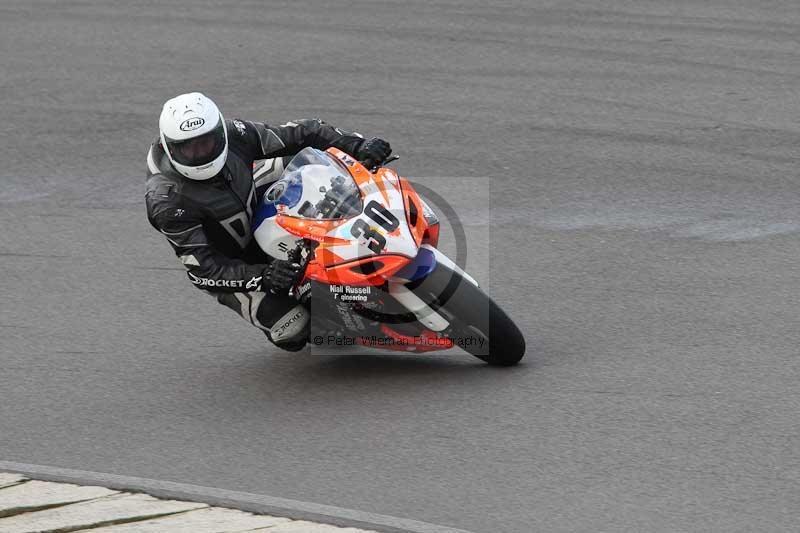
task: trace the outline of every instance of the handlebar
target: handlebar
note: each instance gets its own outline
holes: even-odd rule
[[[382,162],[376,163],[370,160],[363,162],[363,164],[367,167],[370,172],[374,172],[378,167],[385,166],[401,158],[399,155],[394,154],[391,155]]]

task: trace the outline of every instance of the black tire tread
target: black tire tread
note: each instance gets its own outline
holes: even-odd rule
[[[448,315],[455,317],[448,331],[452,338],[475,336],[469,327],[473,326],[484,333],[488,330],[489,350],[481,349],[477,346],[462,346],[465,351],[494,366],[512,366],[517,364],[525,354],[525,339],[516,325],[488,294],[445,265],[440,263],[424,281],[408,286],[434,310],[441,310]]]

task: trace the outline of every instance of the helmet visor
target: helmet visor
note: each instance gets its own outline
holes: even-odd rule
[[[225,148],[226,144],[225,132],[222,120],[220,120],[218,125],[212,130],[200,136],[184,140],[175,140],[165,136],[167,147],[173,160],[179,164],[191,167],[197,167],[205,165],[213,161],[222,154]]]

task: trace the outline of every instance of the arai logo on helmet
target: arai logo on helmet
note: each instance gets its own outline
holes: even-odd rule
[[[198,117],[194,117],[186,120],[181,123],[179,127],[183,131],[190,131],[195,130],[203,126],[205,122],[204,118]]]

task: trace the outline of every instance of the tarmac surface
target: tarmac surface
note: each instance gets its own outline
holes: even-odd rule
[[[798,326],[800,222],[797,164],[800,145],[800,7],[795,1],[690,1],[348,2],[60,2],[0,1],[0,266],[0,459],[208,486],[354,509],[481,532],[580,531],[794,530],[800,518],[800,330]],[[344,128],[386,137],[401,156],[397,170],[439,191],[458,212],[470,237],[468,266],[521,327],[529,346],[521,367],[493,370],[470,356],[319,356],[282,353],[267,345],[258,331],[190,285],[166,242],[146,222],[143,199],[145,156],[164,99],[189,90],[201,90],[218,101],[225,115],[278,123],[315,115]]]

